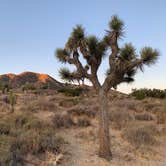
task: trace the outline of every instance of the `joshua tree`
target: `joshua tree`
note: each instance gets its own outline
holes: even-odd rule
[[[82,26],[78,25],[74,28],[72,33],[63,49],[57,49],[56,56],[60,62],[64,63],[68,63],[75,66],[77,73],[81,78],[85,78],[91,81],[93,86],[96,91],[98,95],[99,103],[99,141],[100,145],[99,150],[99,156],[109,160],[112,156],[110,146],[109,124],[108,115],[108,107],[108,100],[107,95],[111,88],[116,88],[118,84],[126,82],[128,83],[134,81],[134,76],[139,68],[142,72],[144,65],[150,66],[155,63],[159,56],[159,52],[157,50],[150,47],[146,47],[142,48],[138,56],[134,47],[131,43],[125,45],[121,48],[119,48],[118,43],[119,39],[123,37],[123,30],[124,24],[122,20],[120,20],[118,16],[112,16],[111,20],[109,23],[109,29],[104,37],[100,40],[94,36],[86,36],[84,30]],[[103,84],[100,83],[98,77],[97,72],[101,63],[103,59],[108,54],[109,69],[108,69],[106,77]],[[83,66],[82,59],[84,58],[86,61],[86,66]]]

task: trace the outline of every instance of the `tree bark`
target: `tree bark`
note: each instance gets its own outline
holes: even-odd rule
[[[99,156],[108,160],[109,160],[113,157],[112,156],[110,148],[110,142],[109,127],[108,110],[108,103],[107,92],[106,92],[102,89],[100,89],[99,94],[99,146],[100,144],[99,151]]]

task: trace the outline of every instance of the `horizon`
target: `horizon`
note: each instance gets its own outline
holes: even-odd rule
[[[161,54],[157,64],[149,68],[145,67],[144,73],[139,72],[136,76],[135,82],[129,85],[125,84],[118,86],[118,91],[129,93],[132,88],[147,88],[166,89],[166,76],[164,79],[166,68],[165,64],[166,58],[164,55],[166,52],[164,37],[166,37],[166,23],[164,23],[166,13],[165,8],[166,2],[162,0],[152,2],[148,0],[145,2],[142,0],[135,2],[131,0],[124,1],[120,0],[117,1],[113,0],[110,1],[106,0],[101,1],[97,0],[87,1],[89,0],[80,1],[78,5],[76,0],[69,1],[71,2],[47,0],[49,1],[38,0],[34,1],[18,0],[13,1],[7,0],[5,2],[1,2],[0,9],[0,32],[1,36],[0,41],[0,53],[1,61],[0,74],[12,73],[17,74],[28,71],[47,74],[59,81],[62,82],[59,77],[58,72],[59,69],[62,65],[58,62],[54,56],[54,52],[56,48],[63,47],[71,32],[73,27],[77,24],[82,24],[87,34],[92,34],[97,35],[100,39],[108,28],[108,23],[112,15],[116,14],[125,22],[125,37],[120,42],[120,46],[127,42],[131,42],[137,49],[137,54],[141,48],[148,45],[158,49]],[[108,66],[106,57],[99,70],[99,78],[100,82],[103,82],[104,78],[103,76]]]

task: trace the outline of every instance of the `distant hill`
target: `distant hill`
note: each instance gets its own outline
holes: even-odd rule
[[[33,84],[36,88],[40,88],[49,87],[51,89],[58,89],[63,87],[63,83],[61,83],[56,80],[47,74],[36,73],[32,72],[24,72],[22,73],[17,75],[15,74],[9,73],[11,74],[6,74],[0,75],[0,84],[7,84],[9,85],[13,88],[19,88],[24,85],[29,84]]]

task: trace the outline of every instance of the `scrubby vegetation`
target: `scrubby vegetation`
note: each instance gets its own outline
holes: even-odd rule
[[[66,88],[62,88],[57,91],[60,92],[66,95],[67,96],[74,96],[72,97],[76,96],[80,96],[82,94],[83,90],[82,88],[72,88],[68,87]]]
[[[24,165],[26,161],[26,156],[27,154],[38,155],[46,152],[49,151],[56,154],[60,153],[62,145],[64,144],[64,140],[60,137],[56,136],[56,134],[54,128],[49,124],[42,122],[36,118],[29,114],[25,114],[16,115],[12,115],[6,118],[0,119],[0,165],[9,165],[13,166],[18,165]]]
[[[137,98],[135,99],[141,99],[139,100],[146,98],[146,97],[161,98],[161,99],[166,98],[166,88],[165,90],[155,89],[148,89],[144,88],[142,89],[133,89],[131,95],[135,97]]]
[[[93,153],[90,144],[94,147],[98,147],[97,132],[97,127],[98,109],[99,105],[97,96],[92,92],[86,94],[81,96],[67,96],[63,94],[55,92],[35,94],[31,91],[28,93],[24,93],[20,90],[12,93],[17,96],[17,101],[14,106],[15,110],[11,115],[10,93],[2,94],[0,98],[0,165],[9,165],[13,166],[18,165],[22,166],[31,161],[32,157],[39,166],[41,162],[47,161],[47,165],[50,160],[48,154],[52,154],[54,159],[63,153],[62,165],[72,157],[74,149],[73,147],[83,150],[84,145],[90,153]],[[134,160],[137,159],[137,154],[150,160],[150,155],[156,155],[164,154],[162,150],[159,154],[155,149],[165,147],[163,140],[165,140],[166,132],[166,104],[165,99],[147,98],[143,100],[137,100],[127,95],[113,97],[113,101],[110,94],[110,101],[108,106],[109,110],[109,119],[111,130],[111,142],[113,146],[113,154],[119,153],[122,156],[127,156],[129,151],[131,153],[130,160]],[[122,152],[124,148],[126,152]],[[67,145],[66,142],[70,141]]]
[[[124,134],[123,135],[125,139],[134,146],[138,148],[140,148],[142,146],[149,146],[153,145],[157,143],[157,141],[156,137],[158,136],[159,132],[158,133],[157,129],[155,125],[147,125],[141,126],[136,123],[137,124],[131,123],[132,124],[128,125],[124,131]]]

